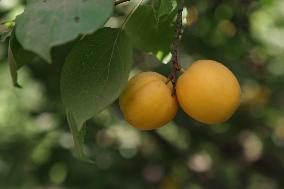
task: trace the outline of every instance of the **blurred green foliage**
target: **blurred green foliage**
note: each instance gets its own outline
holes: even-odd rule
[[[70,49],[70,44],[53,49],[53,64],[46,64],[40,59],[36,59],[27,66],[20,70],[19,80],[24,89],[17,89],[12,86],[6,57],[7,43],[0,43],[0,188],[7,189],[119,189],[240,189],[284,189],[284,52],[284,2],[280,0],[192,0],[186,2],[188,13],[185,17],[185,29],[180,50],[180,61],[185,68],[197,59],[213,59],[222,62],[236,74],[242,86],[242,103],[237,113],[227,122],[221,125],[213,126],[202,125],[192,120],[181,111],[173,122],[157,131],[141,132],[131,127],[123,120],[116,103],[87,123],[86,153],[95,161],[94,165],[82,162],[74,158],[72,137],[69,132],[59,94],[59,74],[65,55]],[[170,65],[160,64],[154,56],[137,52],[135,58],[136,65],[133,69],[132,75],[142,70],[155,70],[165,74],[169,72]],[[0,5],[0,13],[2,20],[10,20],[22,10],[23,6],[19,0],[1,0]],[[110,19],[114,22],[121,22],[120,15],[130,8],[127,6],[121,6],[116,10],[117,17]]]

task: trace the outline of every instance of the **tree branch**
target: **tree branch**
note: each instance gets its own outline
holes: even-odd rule
[[[129,2],[131,0],[118,0],[114,2],[115,6],[126,2]]]
[[[181,70],[181,66],[178,62],[178,48],[181,36],[183,31],[182,30],[182,14],[184,6],[184,0],[180,0],[179,4],[177,17],[176,20],[176,24],[174,40],[172,46],[171,50],[172,58],[172,68],[171,72],[168,77],[168,82],[171,81],[173,85],[173,88],[172,95],[175,95],[176,91],[176,89],[177,73]]]

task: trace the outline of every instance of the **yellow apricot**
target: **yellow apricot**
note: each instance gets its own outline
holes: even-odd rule
[[[161,127],[171,121],[174,117],[177,111],[178,107],[176,98],[172,96],[172,84],[166,84],[167,78],[157,73],[153,72],[144,72],[137,75],[131,79],[119,99],[120,108],[126,120],[133,126],[140,129],[144,130],[148,130],[155,129]]]
[[[178,79],[176,88],[177,98],[182,108],[188,115],[197,120],[203,123],[210,124],[216,124],[221,123],[225,121],[230,118],[240,104],[241,89],[238,81],[232,72],[226,67],[220,63],[210,60],[199,60],[192,64]]]

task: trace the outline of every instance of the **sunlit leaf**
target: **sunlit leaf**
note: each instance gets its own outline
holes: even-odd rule
[[[23,14],[17,17],[16,22],[17,27],[16,36],[25,49],[32,51],[43,57],[46,60],[50,62],[51,58],[50,51],[52,47],[68,42],[76,38],[77,36],[92,33],[102,26],[111,15],[113,8],[113,0],[83,0],[29,0]]]

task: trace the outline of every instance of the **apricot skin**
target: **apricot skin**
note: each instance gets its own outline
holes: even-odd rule
[[[166,84],[167,78],[157,73],[153,72],[144,72],[137,75],[131,79],[119,99],[120,108],[126,120],[133,126],[142,130],[147,130],[156,129],[161,127],[169,122],[173,119],[177,112],[178,106],[176,98],[172,96],[172,86]]]
[[[177,98],[182,109],[190,116],[196,120],[203,123],[208,124],[216,124],[224,122],[229,119],[238,107],[240,103],[241,90],[238,81],[232,72],[228,68],[221,64],[215,61],[209,60],[199,60],[192,64],[178,79],[176,88]]]

